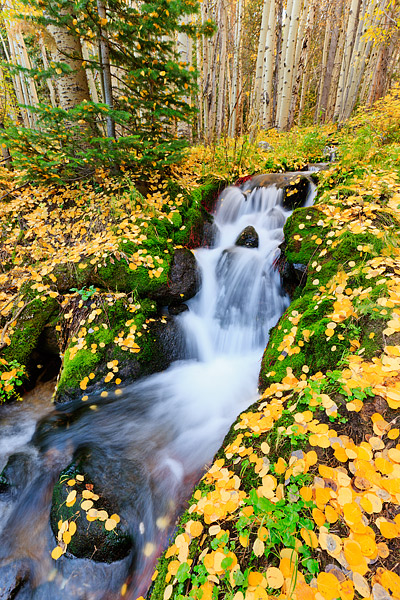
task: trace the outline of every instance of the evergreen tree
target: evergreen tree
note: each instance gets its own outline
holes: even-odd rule
[[[194,107],[183,100],[193,93],[195,85],[194,70],[179,62],[175,41],[176,36],[181,30],[193,36],[198,34],[194,19],[198,6],[197,0],[159,0],[155,1],[93,0],[26,0],[35,10],[34,23],[50,34],[53,43],[48,45],[53,59],[48,69],[24,70],[37,79],[55,78],[58,95],[58,107],[43,104],[29,110],[36,112],[38,127],[31,129],[15,126],[9,127],[0,140],[10,148],[16,168],[24,169],[24,179],[63,182],[90,175],[100,166],[116,168],[138,167],[142,168],[161,167],[176,159],[187,141],[176,138],[176,121],[190,121],[194,113]],[[90,99],[86,76],[90,69],[100,82],[103,102],[97,103]],[[84,43],[90,50],[89,58],[85,60],[82,49]],[[212,31],[212,24],[208,23],[202,32]],[[188,23],[187,15],[193,15],[193,19]]]

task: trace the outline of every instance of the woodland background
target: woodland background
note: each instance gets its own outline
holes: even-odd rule
[[[174,160],[185,141],[214,142],[222,137],[249,134],[253,140],[258,132],[273,127],[283,130],[299,125],[346,120],[358,105],[373,105],[399,79],[400,29],[400,4],[394,0],[223,0],[161,0],[154,2],[111,0],[105,1],[5,0],[1,6],[0,23],[0,123],[3,130],[3,157],[6,162],[11,151],[17,168],[24,169],[28,180],[46,179],[58,182],[88,175],[105,162],[114,167],[162,166]]]

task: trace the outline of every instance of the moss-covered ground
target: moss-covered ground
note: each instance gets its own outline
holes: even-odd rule
[[[210,468],[199,483],[178,525],[173,541],[159,561],[148,597],[152,600],[257,600],[273,598],[303,600],[400,599],[400,573],[398,567],[400,524],[400,190],[400,101],[395,92],[371,111],[361,111],[339,131],[322,131],[318,141],[335,143],[339,161],[318,175],[318,195],[313,207],[296,209],[286,224],[284,249],[286,262],[307,266],[306,278],[294,292],[292,303],[271,333],[260,370],[260,400],[237,418]],[[310,136],[294,130],[289,136],[273,132],[264,137],[276,150],[268,152],[267,163],[300,168],[306,159],[297,155],[300,146],[309,144],[316,152],[322,148]],[[280,159],[289,143],[294,150],[291,159]],[[253,149],[252,160],[259,156],[259,149]]]
[[[41,352],[42,334],[50,329],[57,338],[62,364],[57,393],[58,398],[80,396],[94,385],[105,390],[121,382],[120,373],[126,380],[145,373],[148,365],[157,361],[148,338],[148,319],[158,318],[157,292],[168,285],[170,268],[175,248],[183,245],[193,247],[201,244],[204,221],[211,218],[208,212],[224,183],[219,179],[209,177],[188,187],[173,177],[155,173],[143,184],[127,176],[117,179],[98,172],[94,181],[63,187],[26,187],[13,193],[13,175],[4,169],[0,172],[0,186],[4,197],[0,208],[2,271],[0,275],[0,306],[3,391],[2,398],[12,397],[18,385],[14,363],[29,368],[33,351]]]

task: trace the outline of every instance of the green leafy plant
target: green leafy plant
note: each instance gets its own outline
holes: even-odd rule
[[[18,400],[22,400],[16,389],[22,385],[24,376],[26,375],[26,368],[15,360],[6,361],[5,359],[0,359],[0,402],[4,402],[13,398]]]
[[[87,301],[89,298],[95,294],[97,290],[96,289],[92,284],[89,288],[84,287],[80,289],[75,288],[71,288],[70,290],[71,292],[75,292],[80,295],[83,301]]]

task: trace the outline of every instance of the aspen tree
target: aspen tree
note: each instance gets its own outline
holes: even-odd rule
[[[281,129],[286,129],[288,120],[292,90],[293,72],[295,65],[295,54],[298,31],[301,11],[303,2],[300,0],[294,0],[291,6],[292,10],[290,17],[284,62],[283,76],[279,114],[277,120],[277,126]]]
[[[64,74],[56,80],[56,84],[60,106],[65,110],[69,110],[84,101],[89,101],[90,97],[88,84],[85,70],[82,65],[83,60],[81,42],[79,36],[73,34],[65,27],[59,24],[54,20],[47,28],[55,43],[55,47],[52,53],[52,58],[55,63],[64,63],[69,67],[70,72]],[[73,7],[64,4],[59,10],[61,16],[72,16]]]
[[[251,125],[256,128],[259,123],[261,115],[261,101],[263,86],[264,70],[271,66],[265,65],[265,59],[267,48],[267,33],[269,29],[269,16],[274,7],[275,0],[264,0],[263,7],[258,45],[257,58],[256,62],[255,77],[253,84],[253,90],[251,102]]]
[[[328,103],[334,72],[335,58],[338,46],[343,6],[344,0],[337,0],[335,4],[333,16],[331,22],[331,26],[329,44],[329,48],[326,57],[326,62],[322,64],[321,77],[322,86],[319,96],[317,117],[317,121],[325,122],[327,115]]]
[[[100,25],[99,28],[99,60],[104,92],[104,99],[109,108],[113,109],[114,104],[111,78],[110,57],[110,48],[107,35],[103,28],[107,21],[106,9],[103,0],[97,0],[97,7]],[[108,112],[106,117],[107,129],[107,137],[114,138],[116,137],[115,128],[115,122]]]
[[[346,92],[346,83],[348,78],[355,39],[357,31],[359,12],[361,0],[352,0],[347,18],[347,24],[345,40],[339,83],[337,92],[334,116],[334,120],[340,119],[344,107]]]
[[[242,28],[243,6],[243,0],[237,0],[236,9],[236,15],[235,32],[233,52],[232,81],[232,92],[229,110],[229,134],[232,138],[235,134],[237,129],[238,109],[241,91],[241,72],[240,55]]]
[[[304,0],[303,9],[298,31],[294,67],[295,71],[292,80],[292,89],[289,114],[287,124],[287,128],[291,128],[294,123],[295,112],[298,101],[300,83],[304,72],[308,45],[309,44],[310,32],[306,27],[309,8],[309,0]]]
[[[227,16],[225,2],[224,0],[220,0],[219,5],[219,18],[218,18],[220,38],[219,58],[218,67],[219,65],[218,86],[218,102],[216,120],[216,138],[219,139],[223,133],[224,127],[224,117],[226,102],[226,74],[227,52]]]

